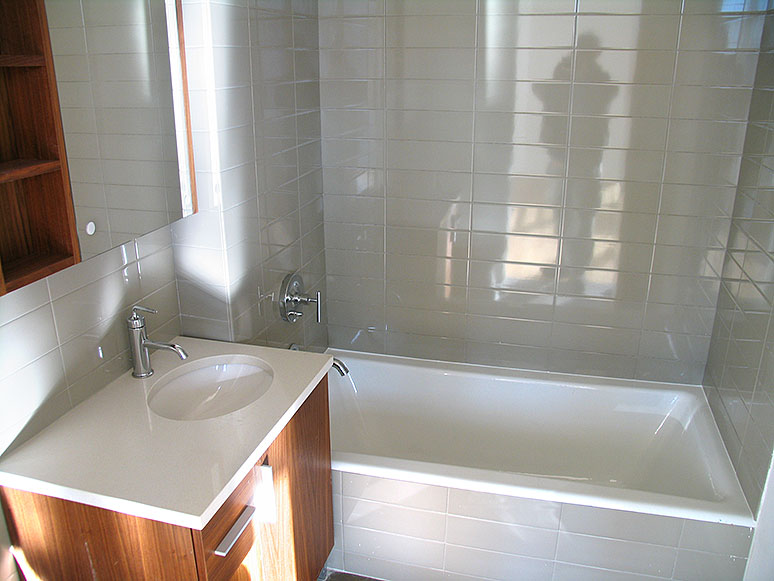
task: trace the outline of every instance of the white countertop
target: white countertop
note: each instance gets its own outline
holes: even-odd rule
[[[148,379],[136,379],[128,372],[60,418],[26,443],[0,457],[0,485],[61,498],[190,528],[202,529],[267,449],[330,368],[333,359],[329,355],[180,337],[173,340],[185,349],[190,357],[183,363],[173,352],[152,351],[151,358],[155,373]],[[233,353],[252,355],[264,360],[274,370],[274,379],[269,390],[256,401],[241,410],[216,418],[192,421],[170,420],[157,415],[149,409],[146,398],[155,382],[180,365],[203,357]]]

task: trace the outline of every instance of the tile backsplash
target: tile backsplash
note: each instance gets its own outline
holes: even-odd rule
[[[330,344],[334,346],[386,353],[538,369],[694,383],[701,382],[710,340],[763,25],[762,3],[729,7],[716,2],[578,2],[422,1],[331,2],[321,2],[319,22],[326,248]]]
[[[138,303],[158,309],[159,315],[148,315],[149,335],[158,340],[167,340],[181,333],[171,234],[167,227],[0,297],[0,445],[0,453],[8,448],[17,438],[21,440],[38,431],[129,369],[128,342],[125,321],[133,305]]]

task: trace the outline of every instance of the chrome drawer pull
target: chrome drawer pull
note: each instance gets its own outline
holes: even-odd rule
[[[223,557],[227,555],[240,537],[254,516],[255,510],[253,506],[247,505],[237,520],[231,528],[226,534],[223,539],[214,552],[215,555]]]

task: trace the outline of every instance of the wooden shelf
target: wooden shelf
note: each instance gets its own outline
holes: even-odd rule
[[[5,183],[48,173],[59,171],[62,165],[59,160],[18,159],[5,162],[0,162],[0,183]]]
[[[53,61],[45,11],[45,0],[0,0],[0,153],[0,281],[0,295],[13,291],[79,262],[80,257]]]
[[[75,264],[75,260],[72,255],[54,254],[40,254],[38,255],[30,255],[3,264],[3,272],[7,293],[32,282]]]
[[[40,67],[45,66],[45,57],[42,55],[0,55],[0,68],[5,67]]]

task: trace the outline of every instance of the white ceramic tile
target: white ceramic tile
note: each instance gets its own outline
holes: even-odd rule
[[[610,271],[591,269],[580,269],[561,267],[558,282],[558,293],[582,296],[615,299],[625,301],[644,301],[648,291],[648,275],[639,273],[629,273],[617,271]]]
[[[449,545],[446,552],[445,569],[451,572],[483,577],[488,579],[507,580],[518,578],[541,580],[551,580],[553,572],[553,563],[548,560],[536,559],[457,546]]]
[[[578,35],[577,46],[581,49],[637,49],[674,50],[677,44],[678,28],[680,21],[679,14],[668,16],[620,15],[579,15],[578,20]]]
[[[425,510],[440,511],[446,511],[447,493],[447,488],[366,476],[349,473],[342,473],[343,495],[352,497],[393,504],[399,504],[403,506]]]
[[[681,9],[681,4],[680,0],[651,0],[644,5],[640,0],[618,0],[614,3],[607,0],[579,0],[579,12],[623,14],[639,14],[643,13],[662,14],[679,14]]]
[[[320,19],[319,24],[319,48],[333,48],[337,49],[354,48],[378,48],[384,46],[384,20],[380,18],[369,18],[360,17],[356,18],[342,18]]]
[[[386,117],[387,137],[391,139],[412,140],[462,141],[470,141],[473,129],[473,114],[460,112],[422,111],[388,111]]]
[[[398,255],[387,255],[386,264],[386,275],[388,279],[424,282],[433,282],[439,284],[461,285],[465,283],[467,272],[467,263],[463,260],[420,256]]]
[[[667,131],[667,120],[656,118],[627,118],[587,117],[575,116],[572,120],[571,138],[570,145],[577,147],[608,147],[630,149],[639,149],[662,150],[665,146]]]
[[[676,79],[678,84],[735,87],[749,87],[753,85],[757,61],[756,53],[738,52],[681,52],[678,59],[677,66]]]
[[[392,79],[413,79],[428,80],[432,79],[445,80],[468,80],[473,78],[474,70],[474,58],[475,52],[473,48],[391,48],[386,50],[386,77]]]
[[[402,199],[387,199],[386,218],[388,226],[442,229],[468,229],[470,224],[470,205],[466,203]]]
[[[80,3],[73,2],[70,0],[46,0],[45,4],[47,17],[50,27],[54,28],[63,27],[75,27],[83,25],[83,20],[82,11]]]
[[[466,201],[471,199],[471,174],[462,172],[450,172],[419,170],[402,170],[390,169],[387,174],[387,196],[391,198],[402,198],[430,200]]]
[[[469,171],[472,164],[471,158],[472,152],[469,144],[438,141],[387,141],[387,163],[389,168],[394,169],[420,170],[424,169],[444,171],[451,171],[456,170]]]
[[[508,113],[486,112],[480,112],[476,114],[475,132],[475,142],[482,142],[558,145],[566,145],[568,118],[564,115],[512,114]]]
[[[764,19],[764,14],[749,15],[686,15],[683,19],[681,29],[680,50],[757,50],[760,45]]]
[[[475,492],[457,489],[450,489],[449,500],[449,514],[481,519],[486,519],[506,523],[553,529],[558,528],[559,522],[560,505],[557,503]]]
[[[562,202],[563,179],[556,177],[528,176],[518,176],[476,173],[473,177],[473,201],[478,202],[509,203],[514,204],[549,206],[559,206]]]
[[[677,546],[684,520],[680,519],[644,514],[567,504],[563,506],[560,527],[562,531],[605,537],[623,540],[637,541],[668,546]]]
[[[385,353],[392,355],[450,361],[459,361],[463,359],[465,350],[465,341],[455,337],[451,338],[389,331],[387,335],[387,342]]]
[[[553,581],[642,581],[655,579],[654,577],[625,572],[615,571],[593,567],[586,567],[572,564],[557,562],[555,564]]]
[[[502,16],[496,19],[484,18],[479,18],[478,41],[478,47],[539,48],[571,47],[573,42],[574,18],[570,15],[552,15],[526,16],[521,14],[516,16]]]
[[[0,327],[4,326],[15,319],[35,310],[49,302],[49,293],[46,280],[42,280],[26,285],[22,288],[7,294],[0,296]]]
[[[525,206],[485,204],[473,204],[472,225],[473,230],[507,233],[519,233],[531,235],[555,236],[559,235],[560,219],[559,209],[530,206]]]
[[[448,111],[458,111],[472,110],[474,99],[474,85],[472,81],[437,80],[387,80],[385,86],[387,107],[394,109],[406,109]]]
[[[460,338],[464,337],[465,329],[465,316],[459,313],[448,313],[428,310],[412,309],[407,309],[396,307],[387,307],[384,312],[388,330],[419,335],[426,335],[439,337]]]
[[[567,113],[569,106],[570,84],[562,82],[536,83],[521,81],[484,80],[476,82],[476,108],[480,111],[495,111],[525,113]]]
[[[348,553],[343,556],[346,571],[376,579],[420,579],[424,581],[448,580],[448,575],[438,569],[431,569],[407,564],[402,562],[390,561],[362,555]]]
[[[473,0],[426,0],[418,4],[412,0],[385,0],[385,6],[386,14],[391,15],[442,14],[475,14],[476,4]]]
[[[646,273],[650,271],[653,252],[652,245],[643,243],[636,243],[600,240],[589,240],[564,238],[562,244],[561,265],[570,267],[611,269]]]
[[[432,16],[389,16],[385,17],[386,33],[386,46],[391,47],[403,48],[426,47],[441,47],[458,48],[474,46],[476,35],[475,27],[476,19],[474,15],[460,16],[452,16],[434,15]]]
[[[554,312],[554,319],[559,322],[573,323],[591,325],[600,325],[623,328],[637,329],[641,327],[643,315],[645,309],[642,303],[618,301],[613,302],[609,300],[583,297],[573,297],[557,296]]]
[[[677,550],[672,548],[642,543],[571,534],[562,532],[559,536],[556,559],[563,562],[609,569],[620,571],[666,577],[670,577],[673,571]]]
[[[740,157],[736,155],[717,155],[685,153],[675,153],[666,156],[666,169],[664,181],[675,184],[705,185],[712,186],[729,186],[735,183],[739,174]]]
[[[382,49],[348,49],[344,50],[332,49],[320,50],[320,71],[321,77],[327,80],[332,79],[354,79],[379,78],[383,73],[383,63],[384,55]]]
[[[575,82],[573,90],[572,112],[576,114],[591,115],[657,116],[663,117],[669,106],[670,87],[665,85],[628,85],[592,84]],[[690,110],[687,101],[686,108]]]
[[[640,243],[650,243],[654,241],[656,225],[656,216],[645,214],[631,214],[615,212],[568,209],[565,213],[564,231],[562,233],[565,237]]]
[[[53,306],[59,340],[65,342],[75,337],[84,331],[108,319],[136,301],[140,298],[138,273],[135,263],[106,276],[54,301]]]
[[[520,526],[459,517],[449,516],[447,524],[447,531],[446,542],[451,544],[517,555],[551,560],[554,556],[558,534],[554,531],[538,528]]]
[[[378,503],[350,497],[344,497],[342,507],[343,521],[344,525],[353,526],[436,541],[443,541],[445,532],[445,515],[441,512],[434,512],[411,509],[389,504]]]
[[[559,176],[564,175],[566,150],[562,147],[541,147],[530,145],[518,145],[478,143],[475,147],[475,171],[487,173],[518,174],[553,176]]]
[[[747,561],[745,557],[735,557],[680,549],[678,553],[674,574],[674,578],[683,581],[703,581],[709,579],[716,579],[737,580],[742,579]]]
[[[0,353],[0,378],[5,378],[17,372],[42,356],[50,352],[58,346],[57,335],[51,306],[47,302],[38,308],[16,318],[0,327],[0,343],[3,347]]]
[[[541,49],[479,48],[476,54],[477,77],[486,80],[535,81],[569,81],[571,77],[571,52],[563,49]]]
[[[512,291],[522,291],[530,293],[551,293],[555,291],[556,275],[556,269],[547,266],[494,262],[470,261],[470,286],[482,288],[493,288]]]
[[[444,556],[444,543],[437,542],[354,527],[345,525],[343,529],[345,554],[350,552],[385,560],[402,562],[407,564],[430,568],[442,568]]]
[[[480,8],[482,14],[541,14],[564,13],[573,13],[575,8],[575,4],[574,0],[552,0],[548,1],[540,0],[519,0],[515,2],[512,0],[487,0]]]
[[[60,354],[58,350],[53,350],[11,374],[6,374],[0,382],[0,400],[2,404],[3,423],[9,426],[19,423],[23,426],[36,412],[44,402],[55,394],[64,390],[66,386],[65,377]],[[2,448],[6,445],[11,441],[5,441]],[[24,385],[24,390],[18,387]],[[5,340],[4,345],[9,344]]]
[[[557,264],[558,239],[551,237],[524,236],[514,235],[488,234],[473,232],[471,239],[471,257],[480,260],[497,260],[536,263]]]
[[[744,557],[748,554],[752,535],[752,531],[748,528],[690,520],[686,520],[680,543],[680,548]]]

